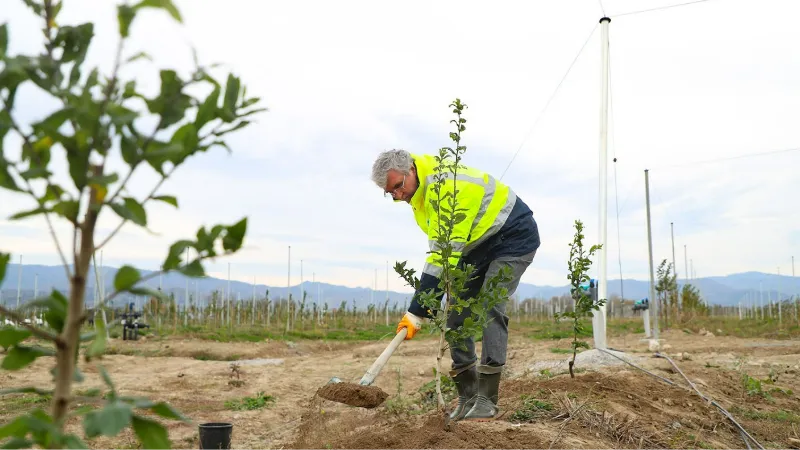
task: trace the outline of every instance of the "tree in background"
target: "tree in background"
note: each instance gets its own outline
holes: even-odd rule
[[[99,362],[106,346],[106,325],[99,313],[95,333],[81,333],[87,317],[84,301],[91,260],[127,222],[148,229],[147,205],[157,201],[178,208],[178,199],[158,190],[187,160],[218,146],[229,150],[223,136],[250,124],[246,117],[264,110],[255,108],[260,99],[248,97],[238,78],[229,73],[224,85],[195,60],[195,68],[185,78],[173,70],[160,70],[160,91],[150,98],[137,90],[137,79],[123,79],[120,68],[149,57],[144,53],[126,48],[133,20],[147,9],[160,9],[181,23],[181,14],[170,0],[147,0],[117,6],[119,41],[112,71],[105,75],[84,63],[96,30],[93,23],[67,25],[58,23],[64,0],[22,0],[41,21],[45,43],[41,53],[10,55],[8,23],[0,24],[0,102],[0,189],[32,199],[31,208],[10,216],[11,221],[44,216],[69,283],[67,297],[55,290],[15,311],[0,306],[0,313],[18,324],[0,329],[0,344],[8,350],[0,365],[4,370],[22,370],[41,356],[54,356],[53,389],[32,386],[0,392],[33,393],[51,397],[49,412],[41,407],[16,417],[0,429],[4,447],[85,448],[84,438],[115,436],[130,425],[144,448],[169,448],[168,430],[157,421],[140,414],[144,409],[165,418],[189,420],[165,403],[119,395],[109,374]],[[148,288],[142,283],[170,270],[192,277],[204,276],[203,260],[237,252],[242,246],[247,227],[246,217],[237,222],[200,228],[194,237],[170,245],[161,270],[145,276],[129,264],[121,267],[114,278],[114,291],[94,306],[100,311],[121,293],[156,297],[169,306],[162,292]],[[72,410],[74,384],[84,381],[77,360],[82,353],[87,363],[94,363],[109,391],[91,398],[97,407]],[[32,123],[21,123],[14,116],[15,105],[46,104],[40,97],[47,96],[58,105],[49,115]],[[149,168],[159,179],[148,192],[138,194],[130,190],[130,179]],[[73,227],[72,244],[65,248],[55,235],[53,219],[65,221]],[[95,227],[103,214],[119,216],[119,226],[101,240]],[[26,309],[41,309],[46,324],[39,326],[22,322]],[[66,420],[73,416],[83,416],[83,437],[65,431]],[[12,255],[0,252],[0,282]],[[17,136],[21,148],[7,148],[6,136]],[[189,93],[205,89],[207,95],[198,98]]]
[[[682,320],[690,320],[698,316],[707,316],[709,311],[707,305],[703,302],[698,289],[694,286],[688,283],[683,285],[681,292],[683,314],[682,315]]]
[[[663,259],[657,269],[657,281],[655,289],[660,308],[660,313],[663,317],[665,327],[669,327],[669,317],[677,317],[677,276],[672,271],[672,264]]]
[[[583,233],[583,224],[579,219],[574,222],[575,232],[573,240],[570,244],[570,256],[568,262],[568,278],[570,282],[570,290],[571,296],[574,301],[574,308],[568,311],[554,314],[554,318],[557,323],[564,317],[572,319],[573,331],[573,339],[571,346],[573,351],[572,358],[569,362],[569,371],[571,378],[575,378],[573,369],[578,348],[589,348],[588,343],[578,339],[585,330],[582,319],[593,317],[593,311],[598,311],[607,299],[593,299],[588,290],[584,290],[582,285],[590,280],[588,273],[591,266],[591,258],[597,250],[602,248],[601,244],[591,246],[588,252],[584,249],[583,241],[585,237]]]

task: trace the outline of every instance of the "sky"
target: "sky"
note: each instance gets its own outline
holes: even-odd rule
[[[136,79],[145,93],[156,93],[159,69],[191,70],[193,46],[203,64],[221,63],[214,75],[223,78],[232,70],[268,110],[227,140],[233,153],[218,149],[190,160],[158,192],[179,197],[180,210],[161,204],[148,204],[149,232],[128,223],[103,250],[103,264],[157,269],[172,241],[193,236],[198,227],[249,219],[244,248],[238,254],[206,263],[208,274],[235,279],[281,286],[303,280],[410,291],[390,267],[400,260],[421,272],[427,243],[407,204],[393,204],[370,180],[371,165],[380,151],[397,147],[424,154],[450,144],[450,103],[457,97],[467,104],[464,163],[500,177],[532,208],[543,244],[521,282],[542,285],[565,285],[574,220],[585,222],[586,246],[599,243],[601,16],[609,15],[609,65],[610,79],[607,182],[607,278],[649,279],[645,170],[649,170],[651,232],[654,265],[674,255],[681,278],[687,273],[686,258],[697,277],[752,271],[791,274],[791,256],[800,257],[800,211],[796,206],[800,161],[800,54],[796,50],[800,30],[795,23],[800,4],[792,0],[710,0],[684,6],[637,12],[686,2],[674,0],[547,0],[492,3],[455,1],[390,3],[345,0],[336,2],[236,0],[176,1],[185,23],[177,24],[160,10],[143,10],[134,22],[124,55],[147,51],[154,60],[141,60],[122,70],[123,79]],[[3,191],[0,195],[0,250],[27,264],[59,264],[59,258],[42,218],[8,221],[8,215],[34,206],[29,198]],[[86,62],[109,74],[118,40],[115,1],[65,0],[60,24],[94,22],[96,35]],[[10,54],[41,50],[41,25],[21,1],[6,0],[0,14],[0,23],[10,23]],[[45,95],[30,87],[19,92],[14,117],[23,125],[47,116],[56,105]],[[143,197],[158,179],[145,169],[134,176],[130,190]],[[101,217],[97,235],[102,240],[120,220],[110,210]],[[71,228],[57,221],[55,230],[62,246],[71,247]],[[6,137],[5,155],[19,155],[19,138]],[[596,258],[591,275],[599,278]],[[64,155],[53,156],[64,167]]]

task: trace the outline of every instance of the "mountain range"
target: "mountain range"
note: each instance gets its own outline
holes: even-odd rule
[[[706,303],[730,306],[742,302],[747,306],[750,300],[757,302],[762,297],[765,304],[780,297],[784,299],[800,294],[800,277],[796,277],[758,272],[746,272],[734,274],[693,279],[690,283],[698,288]],[[335,307],[345,300],[350,306],[354,300],[359,308],[364,308],[373,301],[381,304],[386,300],[386,290],[373,291],[368,287],[350,287],[319,282],[306,282],[302,285],[308,296],[307,302],[313,303],[318,297],[330,307]],[[189,294],[193,299],[198,292],[201,300],[209,298],[212,291],[217,290],[223,296],[228,284],[228,280],[212,277],[188,278],[178,273],[170,273],[160,277],[156,276],[147,283],[152,288],[160,286],[168,293],[173,293],[179,304],[183,304],[188,280]],[[52,289],[66,292],[68,284],[63,267],[22,264],[20,297],[22,303],[34,298],[35,288],[40,296]],[[533,297],[546,299],[568,293],[568,285],[558,286],[540,286],[521,282],[516,293],[520,300]],[[8,263],[5,279],[0,284],[0,304],[16,305],[19,270],[19,264]],[[649,282],[632,279],[623,279],[622,290],[625,299],[637,299],[649,297]],[[251,299],[255,288],[252,283],[230,280],[231,299]],[[255,286],[256,295],[261,299],[268,289],[270,298],[287,297],[287,287],[259,284]],[[412,293],[388,291],[390,306],[396,304],[400,307],[410,301]],[[118,268],[104,266],[100,273],[105,272],[106,294],[113,292],[113,280]],[[608,296],[619,296],[621,291],[619,278],[608,281]],[[95,278],[91,275],[87,289],[87,305],[93,305]],[[290,287],[294,299],[300,298],[300,286],[296,284]],[[116,305],[131,301],[133,297],[120,295]],[[153,272],[141,270],[142,277]],[[680,287],[684,284],[684,280],[679,280]]]

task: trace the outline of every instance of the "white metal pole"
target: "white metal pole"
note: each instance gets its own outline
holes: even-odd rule
[[[385,323],[387,327],[389,324],[389,312],[388,308],[389,300],[389,292],[388,288],[389,280],[389,265],[387,260],[386,263],[386,292],[385,315]]]
[[[781,288],[780,267],[777,268],[778,279],[777,302],[778,308],[778,312],[779,326],[782,326],[782,311]]]
[[[290,287],[291,279],[291,247],[289,244],[288,249],[288,259],[287,272],[288,270],[287,279],[287,311],[286,332],[288,332],[290,328],[291,310],[290,296],[291,292],[291,285]]]
[[[226,300],[225,300],[227,308],[227,312],[228,326],[232,325],[232,316],[231,303],[230,280],[231,276],[230,261],[228,264],[228,270],[227,289]]]
[[[303,261],[301,258],[300,263],[300,282],[299,289],[300,293],[298,298],[298,302],[304,303],[304,298],[305,294],[304,292],[303,269]],[[297,324],[296,323],[297,319],[297,315],[299,311],[299,308],[295,309],[293,323]],[[302,322],[302,316],[301,319]]]
[[[676,291],[675,295],[679,297],[676,300],[678,309],[680,309],[679,292],[677,284],[677,269],[675,257],[674,234],[674,227],[673,222],[670,223],[671,229],[671,233],[672,255],[673,264],[672,271],[676,281],[676,285],[675,287]]]
[[[653,308],[653,338],[657,340],[659,339],[659,319],[658,315],[659,311],[658,300],[655,295],[654,265],[653,260],[652,239],[650,210],[649,187],[649,173],[648,168],[644,170],[645,175],[646,203],[648,247],[649,256],[650,294],[650,303]]]
[[[185,287],[184,312],[184,318],[183,323],[186,327],[188,323],[189,299],[189,277],[185,275]],[[186,265],[189,266],[189,247],[186,250]],[[177,313],[177,306],[176,311]]]
[[[22,256],[21,254],[19,259],[18,276],[18,287],[17,292],[16,307],[18,310],[20,306],[21,296],[21,291],[22,269]]]
[[[609,42],[608,29],[611,19],[603,16],[600,20],[601,31],[601,103],[600,115],[599,196],[599,239],[601,246],[599,258],[599,271],[598,300],[607,300],[607,190],[608,111],[608,54]],[[595,348],[606,349],[606,307],[604,303],[593,316],[593,334]]]

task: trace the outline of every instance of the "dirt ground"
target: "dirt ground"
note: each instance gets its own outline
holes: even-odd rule
[[[716,409],[689,390],[671,386],[628,365],[580,367],[575,379],[558,371],[537,370],[536,362],[565,360],[569,355],[553,353],[551,347],[568,348],[568,340],[535,340],[512,334],[509,346],[509,359],[500,393],[501,418],[493,422],[458,422],[445,433],[440,413],[419,408],[419,387],[433,379],[435,341],[415,340],[402,343],[374,383],[390,395],[383,405],[373,409],[357,408],[321,399],[314,393],[334,376],[356,383],[389,342],[389,338],[376,343],[324,341],[235,343],[175,339],[131,341],[113,340],[111,352],[99,361],[108,371],[122,395],[139,395],[168,402],[193,420],[191,424],[165,420],[174,448],[199,448],[197,425],[206,422],[233,422],[233,448],[747,448],[738,430]],[[661,334],[665,350],[702,393],[717,401],[757,440],[766,448],[800,448],[800,341],[701,336],[672,329]],[[655,357],[638,335],[608,339],[609,347],[636,357],[639,365],[682,386],[689,387],[665,359]],[[18,372],[0,372],[0,386],[11,387],[30,385],[49,387],[52,358],[40,358],[30,367]],[[129,428],[115,438],[97,438],[88,442],[94,448],[136,448],[137,442]],[[261,393],[274,399],[266,407],[252,410],[227,409],[225,402]],[[104,388],[96,368],[81,361],[86,380],[75,389]],[[241,359],[268,358],[264,365],[240,364],[238,377],[232,376],[231,355]],[[0,406],[0,424],[21,411]],[[745,373],[759,382],[746,392],[742,378]],[[79,431],[80,423],[73,418],[68,427]]]

